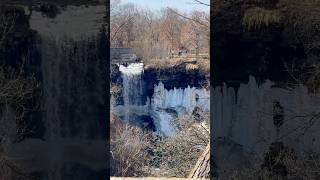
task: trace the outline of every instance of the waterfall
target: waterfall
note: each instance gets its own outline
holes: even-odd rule
[[[54,18],[48,18],[44,16],[38,11],[34,11],[30,19],[30,25],[32,29],[36,31],[40,41],[37,48],[40,51],[41,61],[42,85],[44,97],[42,104],[43,114],[43,121],[45,125],[45,139],[50,140],[55,140],[59,138],[70,137],[95,138],[103,135],[98,135],[102,129],[101,125],[102,121],[95,120],[101,118],[103,107],[103,101],[105,73],[107,68],[101,56],[100,42],[101,38],[99,31],[101,29],[105,13],[105,6],[67,6]],[[90,120],[98,121],[93,124]]]
[[[64,143],[72,138],[74,143],[79,142],[79,151],[81,148],[81,142],[88,139],[97,139],[102,138],[105,131],[102,115],[105,108],[103,105],[103,94],[105,91],[102,85],[104,81],[101,75],[103,70],[101,62],[97,55],[98,51],[95,38],[77,39],[77,40],[62,38],[51,39],[53,38],[42,37],[40,46],[42,63],[41,64],[43,96],[43,100],[42,104],[43,114],[42,118],[45,126],[45,140],[49,142],[50,152],[50,158],[47,162],[52,169],[48,171],[50,179],[62,179],[63,173],[61,172],[65,165],[59,162],[63,162],[65,147]]]
[[[132,63],[127,66],[121,65],[119,67],[119,71],[121,72],[123,83],[123,95],[125,111],[125,121],[128,122],[129,120],[129,115],[130,113],[129,106],[140,105],[142,105],[142,101],[141,97],[143,96],[143,85],[142,81],[143,67],[143,63]]]
[[[162,132],[165,136],[171,137],[175,135],[176,134],[176,130],[174,128],[173,124],[174,116],[173,116],[165,111],[163,110],[160,110],[156,111],[152,111],[151,115],[153,119],[157,121],[156,124],[157,130],[158,132]]]
[[[42,104],[44,110],[43,114],[43,118],[46,128],[46,132],[45,139],[53,140],[61,137],[61,128],[60,130],[61,123],[59,115],[59,103],[57,99],[62,93],[58,83],[60,78],[59,76],[60,72],[59,66],[62,61],[62,56],[61,58],[62,53],[60,48],[58,48],[58,42],[53,40],[51,42],[48,37],[47,39],[43,36],[41,45],[39,47],[41,54],[43,60],[41,66],[42,71],[43,87],[44,101]],[[65,85],[69,84],[68,83],[69,79],[68,77],[65,81]]]
[[[42,41],[40,46],[42,61],[41,67],[42,73],[44,99],[42,105],[44,110],[43,113],[43,118],[46,128],[46,139],[53,140],[64,137],[75,137],[89,138],[96,137],[97,129],[98,124],[90,123],[89,119],[85,119],[86,116],[94,119],[99,113],[98,108],[91,110],[87,106],[98,107],[102,99],[99,94],[103,92],[102,86],[99,85],[98,81],[102,81],[100,65],[100,61],[96,54],[97,54],[98,50],[95,42],[96,38],[77,39],[77,40],[61,38],[51,39],[53,38],[42,37]]]

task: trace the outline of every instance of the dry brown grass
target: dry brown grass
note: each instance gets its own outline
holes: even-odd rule
[[[208,59],[200,59],[198,60],[197,61],[197,65],[199,66],[199,70],[204,73],[208,75],[210,75],[210,59],[206,60]]]
[[[253,29],[257,29],[263,26],[268,26],[272,24],[278,24],[283,27],[286,34],[292,42],[303,43],[305,50],[308,54],[319,51],[320,46],[319,42],[320,38],[319,34],[320,28],[320,0],[279,0],[275,8],[271,9],[267,9],[259,7],[252,7],[246,10],[244,14],[242,22],[244,26],[247,30]]]
[[[204,73],[209,75],[210,73],[210,62],[209,58],[200,58],[197,60],[194,58],[187,57],[189,58],[181,57],[175,57],[177,58],[165,59],[153,59],[146,62],[145,63],[145,69],[149,69],[162,70],[167,69],[174,68],[183,63],[185,63],[186,67],[184,68],[189,71],[192,70],[198,70]]]
[[[224,172],[223,178],[233,180],[245,180],[249,179],[272,180],[317,180],[320,176],[320,159],[318,153],[307,153],[298,158],[294,154],[286,152],[280,152],[278,156],[276,156],[274,160],[274,164],[271,164],[270,168],[276,171],[280,168],[276,166],[280,164],[286,169],[286,175],[282,175],[271,171],[266,168],[261,168],[261,165],[259,163],[255,163],[253,166],[244,168],[240,167],[231,171]]]
[[[174,58],[170,59],[152,59],[143,63],[145,63],[145,68],[148,69],[148,68],[153,69],[162,69],[171,68],[176,66],[184,62],[190,62],[194,60],[192,59],[187,59],[177,58]]]
[[[194,166],[205,149],[209,142],[209,114],[201,111],[197,112],[197,116],[177,119],[176,122],[181,130],[176,136],[164,138],[164,139],[154,136],[148,132],[145,132],[139,128],[120,123],[116,123],[119,119],[112,121],[111,128],[112,132],[111,139],[111,163],[112,167],[111,176],[124,177],[187,177]]]
[[[6,67],[0,67],[0,104],[8,104],[17,106],[23,109],[24,110],[28,110],[26,106],[26,101],[33,98],[35,94],[35,91],[39,88],[39,84],[34,77],[24,77],[23,73],[17,71]]]
[[[19,138],[17,135],[23,136],[26,132],[25,126],[18,126],[19,121],[23,122],[23,118],[26,112],[37,109],[39,107],[30,107],[30,103],[33,99],[39,87],[39,85],[36,80],[32,77],[26,78],[21,73],[9,68],[0,67],[0,141],[1,139],[0,148],[0,180],[23,179],[29,179],[21,172],[23,172],[22,168],[12,161],[9,157],[5,156],[6,147],[10,145],[15,139]],[[18,135],[17,132],[21,132]]]
[[[0,67],[0,137],[2,141],[1,144],[3,147],[5,143],[10,143],[17,138],[17,132],[21,132],[19,134],[20,136],[27,133],[24,126],[18,126],[18,122],[24,123],[23,119],[26,113],[32,111],[38,110],[38,103],[33,103],[36,97],[39,90],[39,85],[34,77],[24,77],[22,73],[16,71],[8,68]]]
[[[297,158],[294,156],[287,156],[283,159],[283,163],[284,163],[288,170],[288,174],[289,179],[300,179],[307,180],[318,179],[320,176],[320,153],[308,152],[302,157]]]
[[[208,124],[209,114],[205,113],[202,113],[200,119],[207,119],[200,123],[194,123],[195,119],[190,117],[182,118],[178,119],[176,123],[179,124],[181,131],[173,137],[165,139],[161,142],[160,147],[162,154],[160,166],[160,171],[158,175],[164,177],[188,177],[189,173],[193,169],[199,158],[202,154],[209,143],[210,135],[208,128],[206,128],[210,126]]]
[[[249,30],[254,29],[256,29],[262,26],[268,26],[271,24],[275,23],[279,23],[281,19],[281,15],[280,11],[276,10],[269,10],[262,8],[258,7],[254,7],[247,10],[245,12],[243,19],[243,24],[245,28]]]
[[[114,137],[110,140],[111,148],[111,175],[113,176],[132,177],[137,176],[139,177],[146,176],[148,171],[149,155],[147,150],[150,146],[150,134],[144,131],[137,127],[133,127],[128,125],[124,125],[123,129],[113,136]]]
[[[298,41],[303,43],[305,50],[309,56],[315,52],[318,57],[317,53],[320,48],[320,42],[319,44],[320,36],[319,32],[320,30],[320,0],[279,0],[279,7],[283,8],[283,13],[285,17],[284,25],[289,29],[288,33],[290,33],[292,41]]]
[[[19,138],[18,135],[21,136],[27,133],[25,126],[18,126],[18,123],[24,123],[23,119],[26,112],[32,111],[38,108],[35,103],[31,103],[35,97],[39,87],[39,85],[34,77],[26,77],[21,70],[14,69],[7,67],[0,66],[0,180],[26,180],[31,179],[23,173],[23,169],[15,162],[5,155],[8,146],[15,140]],[[0,11],[0,48],[3,49],[5,43],[13,32],[16,25],[17,15],[13,9],[12,12],[1,4]]]
[[[2,152],[0,150],[0,180],[31,180],[32,178],[33,177],[24,172],[24,169],[8,157]]]

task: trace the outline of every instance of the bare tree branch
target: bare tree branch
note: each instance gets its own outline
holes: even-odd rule
[[[193,0],[196,2],[200,4],[205,5],[210,7],[210,4],[208,4],[198,0]]]
[[[117,30],[112,30],[112,32],[115,32],[111,35],[111,39],[114,40],[114,39],[118,33],[119,31],[120,33],[121,29],[131,21],[133,20],[133,17],[129,17],[129,19],[125,21],[120,25],[115,29]]]
[[[186,16],[179,13],[172,9],[168,7],[169,10],[178,15],[184,18],[195,22],[198,23],[198,24],[209,28],[210,27],[206,24],[200,21]]]

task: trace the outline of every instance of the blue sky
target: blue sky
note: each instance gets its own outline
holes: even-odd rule
[[[156,10],[159,10],[163,8],[169,7],[178,9],[181,12],[188,13],[192,11],[193,10],[199,10],[209,12],[210,10],[210,8],[208,6],[202,5],[192,0],[121,0],[121,3],[133,3],[141,7],[148,8]],[[210,0],[200,0],[200,1],[205,3],[208,4],[210,3]]]

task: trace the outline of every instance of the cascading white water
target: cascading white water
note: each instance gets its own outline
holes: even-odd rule
[[[128,107],[133,105],[142,105],[141,96],[142,98],[143,92],[143,85],[142,81],[143,67],[143,63],[132,63],[127,66],[121,65],[119,67],[119,71],[121,72],[123,83],[123,96],[125,111],[125,121],[127,122],[129,121],[129,117],[130,111]]]
[[[45,124],[47,140],[55,140],[61,137],[68,137],[75,134],[79,137],[88,137],[90,133],[86,126],[78,126],[80,118],[73,115],[77,114],[86,113],[79,108],[80,105],[84,110],[86,105],[80,102],[72,102],[78,100],[87,102],[93,99],[86,100],[85,93],[89,92],[93,94],[93,89],[89,91],[87,87],[90,80],[94,84],[91,79],[82,83],[80,79],[88,77],[96,77],[100,70],[101,65],[97,56],[97,49],[98,35],[102,25],[105,12],[105,6],[80,6],[67,6],[54,18],[48,18],[38,11],[33,11],[30,20],[30,25],[33,30],[37,31],[41,41],[38,47],[41,57],[41,68],[43,83],[43,91],[44,95],[43,106],[43,120]],[[71,132],[69,128],[77,129],[76,132]],[[92,87],[96,90],[102,88]],[[83,131],[83,135],[77,134]]]
[[[43,61],[41,65],[42,71],[44,92],[44,96],[43,109],[45,109],[43,116],[44,121],[46,128],[46,139],[50,140],[54,140],[61,137],[61,123],[59,115],[59,107],[58,96],[62,93],[57,82],[59,82],[59,76],[60,72],[59,65],[62,59],[61,54],[62,56],[61,48],[58,48],[58,40],[56,41],[52,39],[47,38],[43,36],[42,39],[42,43],[40,47],[42,57]],[[65,83],[68,84],[68,79],[65,79]]]
[[[90,136],[90,123],[86,126],[81,126],[78,124],[89,122],[86,120],[82,123],[82,117],[79,117],[79,114],[85,114],[85,110],[87,108],[84,102],[90,104],[90,100],[87,94],[88,93],[87,82],[80,79],[85,79],[87,74],[91,71],[96,72],[91,76],[95,76],[99,72],[97,56],[95,58],[92,54],[97,52],[97,47],[93,46],[92,45],[95,39],[84,39],[80,40],[62,39],[58,38],[54,39],[43,36],[41,46],[38,47],[41,51],[42,60],[41,69],[42,67],[43,88],[44,97],[43,102],[43,117],[46,128],[46,135],[45,139],[52,141],[62,138],[75,136],[84,138],[88,138]],[[96,86],[95,90],[101,90],[95,83],[90,86]],[[92,96],[94,92],[90,90],[91,96]],[[74,102],[83,102],[78,104]]]
[[[158,115],[160,120],[159,124],[160,122],[160,128],[162,129],[160,129],[165,135],[170,137],[174,136],[176,132],[174,128],[173,127],[172,122],[173,124],[172,120],[173,122],[173,116],[172,116],[168,113],[164,111],[161,111],[161,113],[158,113]]]
[[[48,173],[49,180],[61,180],[63,176],[62,170],[64,165],[59,162],[63,162],[64,145],[62,144],[69,139],[74,137],[78,138],[89,139],[93,137],[99,136],[98,125],[94,125],[91,121],[97,119],[94,111],[87,109],[91,106],[97,108],[95,100],[99,98],[95,91],[100,91],[101,95],[104,91],[99,87],[98,83],[90,83],[85,81],[87,74],[91,73],[90,75],[98,79],[99,67],[99,60],[94,55],[97,51],[91,40],[79,40],[54,39],[42,37],[41,49],[42,63],[41,67],[43,82],[43,91],[44,95],[42,107],[43,107],[43,118],[46,129],[45,138],[49,143],[50,151],[50,157],[47,162],[51,168]],[[76,143],[78,139],[71,141]]]

